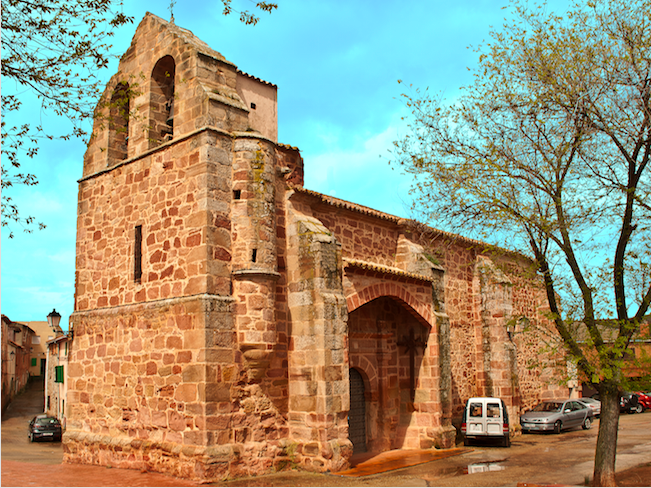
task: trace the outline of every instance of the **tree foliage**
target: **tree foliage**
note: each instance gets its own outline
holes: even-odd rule
[[[92,116],[94,105],[101,91],[100,70],[108,65],[110,58],[110,39],[121,25],[131,23],[133,19],[116,10],[122,4],[111,0],[2,0],[2,45],[3,109],[5,117],[2,123],[2,227],[8,227],[11,222],[22,225],[26,231],[31,232],[34,217],[22,217],[17,206],[6,193],[15,184],[36,185],[38,181],[35,175],[22,170],[21,162],[24,157],[32,158],[37,154],[41,139],[66,139],[85,136],[84,122]],[[44,129],[33,110],[24,110],[22,99],[26,93],[37,95],[40,109],[70,120],[73,126],[69,132],[54,134]],[[14,235],[9,228],[9,237]],[[8,114],[11,123],[6,122]]]
[[[598,388],[604,403],[595,464],[595,484],[613,484],[619,389],[625,380],[622,370],[627,349],[651,303],[651,179],[648,160],[651,156],[651,6],[650,0],[616,0],[574,1],[567,13],[553,13],[546,4],[532,6],[517,0],[512,1],[513,18],[498,31],[492,31],[490,43],[478,49],[479,61],[472,82],[455,101],[417,90],[403,96],[411,111],[409,135],[395,143],[393,161],[415,176],[414,193],[418,206],[429,220],[512,248],[527,249],[537,264],[546,289],[553,322],[569,354],[575,359],[582,379]]]
[[[3,87],[2,156],[2,227],[7,227],[10,237],[14,237],[10,224],[21,225],[26,232],[31,232],[36,221],[33,216],[23,217],[18,207],[6,191],[15,185],[37,185],[37,176],[22,168],[23,159],[37,156],[41,140],[68,139],[87,136],[86,124],[93,118],[93,111],[106,80],[102,76],[102,69],[107,67],[113,55],[111,41],[120,27],[133,22],[133,18],[124,14],[122,0],[2,0],[2,57],[1,70]],[[34,109],[23,105],[25,95],[37,97],[41,112],[71,121],[70,129],[57,133],[44,127]],[[247,10],[239,11],[241,22],[255,25],[260,18]],[[263,12],[271,12],[278,7],[270,2],[257,2],[256,9]],[[225,16],[233,12],[232,0],[222,0]]]
[[[247,25],[255,25],[259,21],[259,17],[247,10],[237,12],[240,16],[240,21]],[[263,12],[271,13],[278,8],[277,4],[269,2],[263,1],[259,1],[261,2],[256,2],[255,7]],[[228,15],[234,12],[232,5],[232,0],[221,0],[224,6],[223,14]]]

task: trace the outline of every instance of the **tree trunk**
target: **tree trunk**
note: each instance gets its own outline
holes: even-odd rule
[[[613,384],[603,383],[599,387],[600,393],[601,411],[595,457],[594,472],[592,486],[616,486],[615,481],[615,465],[619,418],[619,402],[620,396],[618,386]]]

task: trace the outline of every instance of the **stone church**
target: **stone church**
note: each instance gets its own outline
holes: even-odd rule
[[[508,404],[515,429],[519,411],[543,398],[569,395],[549,365],[563,366],[560,356],[541,356],[540,349],[551,339],[544,291],[529,259],[516,252],[492,249],[484,244],[303,188],[303,161],[297,148],[277,142],[277,86],[245,73],[187,30],[147,13],[97,107],[93,133],[84,160],[78,195],[75,310],[70,320],[74,338],[70,351],[65,461],[145,469],[193,479],[212,480],[296,468],[334,472],[346,468],[353,453],[406,449],[429,449],[453,447],[462,404],[471,396],[499,396]]]

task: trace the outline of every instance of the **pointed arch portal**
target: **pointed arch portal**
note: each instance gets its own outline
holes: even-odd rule
[[[405,300],[400,300],[392,296],[381,296],[365,303],[348,314],[349,329],[350,391],[349,438],[353,444],[355,452],[379,452],[394,449],[420,447],[419,417],[433,411],[432,405],[438,398],[435,383],[435,366],[436,336],[421,317],[406,305]],[[359,382],[362,377],[367,380],[362,383],[365,400],[362,404]],[[360,430],[363,426],[366,436],[362,445]],[[360,411],[364,407],[364,418],[360,420]],[[429,348],[431,340],[434,345]]]

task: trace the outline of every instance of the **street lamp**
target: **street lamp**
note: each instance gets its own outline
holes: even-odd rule
[[[54,330],[59,327],[59,324],[61,319],[61,315],[54,309],[53,310],[49,315],[48,313],[47,319],[49,326]]]

